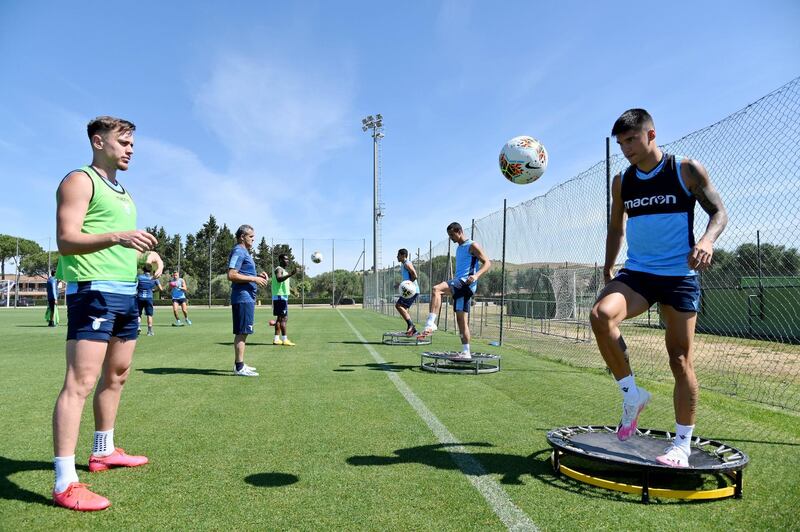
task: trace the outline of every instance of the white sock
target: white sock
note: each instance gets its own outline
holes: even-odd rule
[[[279,335],[275,335],[274,337],[274,341],[278,341],[280,340],[280,336]]]
[[[282,341],[286,341],[287,340],[287,336],[286,335],[282,335],[281,338]]]
[[[695,425],[683,425],[676,423],[675,425],[676,429],[675,430],[676,434],[673,442],[676,446],[680,447],[690,455],[690,447],[693,429],[694,429]]]
[[[95,431],[94,436],[94,440],[92,454],[97,457],[102,457],[112,455],[115,449],[113,435],[114,437],[114,429],[106,431]]]
[[[617,381],[621,392],[623,393],[623,401],[630,403],[637,401],[639,396],[638,391],[633,374],[632,374]]]
[[[468,343],[464,343],[466,344],[462,344],[462,351],[466,353],[470,353],[470,344]]]
[[[430,313],[426,321],[426,327],[435,324],[436,319],[437,315],[434,313]]]
[[[79,481],[75,466],[75,455],[59,457],[54,457],[55,480],[54,489],[55,493],[60,493],[67,489],[67,488],[70,483]]]

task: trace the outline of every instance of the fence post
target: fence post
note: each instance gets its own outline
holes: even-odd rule
[[[607,228],[610,224],[611,204],[611,180],[610,157],[610,137],[606,137],[606,216]]]
[[[335,271],[335,239],[332,239],[332,247],[331,262],[332,284],[332,307],[336,308],[335,295],[336,288]]]
[[[452,278],[451,257],[451,242],[448,237],[448,251],[447,255],[446,276],[447,280]],[[448,317],[448,306],[445,306],[444,326],[444,330],[447,331]],[[445,305],[444,297],[442,297],[442,304]]]
[[[504,199],[503,212],[503,226],[502,249],[501,278],[501,297],[500,322],[499,345],[503,346],[503,335],[504,315],[505,293],[506,289],[505,284],[505,272],[506,250],[506,226],[507,204],[507,199]]]

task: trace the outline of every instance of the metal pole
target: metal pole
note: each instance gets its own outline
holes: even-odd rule
[[[17,236],[16,241],[15,269],[15,302],[14,306],[16,309],[18,305],[19,293],[19,281],[20,277],[19,266],[20,261],[19,258],[19,239]]]
[[[212,267],[211,263],[212,259],[212,244],[211,235],[209,231],[208,238],[208,307],[211,308],[211,283]]]
[[[432,274],[433,273],[432,266],[433,257],[432,252],[432,242],[433,241],[429,240],[429,297],[429,312],[431,311],[432,299],[432,288],[434,285]]]
[[[505,273],[506,251],[506,225],[507,203],[507,199],[504,199],[503,214],[503,228],[502,251],[501,274],[501,297],[500,320],[500,324],[499,345],[502,346],[503,342],[504,308],[505,300]]]
[[[419,320],[420,304],[416,305],[416,321],[419,322]],[[421,258],[420,249],[418,246],[417,255],[417,266],[418,264],[419,266]],[[419,274],[417,274],[418,279],[417,280],[417,284],[421,284],[419,282]],[[421,291],[421,286],[420,289]]]
[[[452,279],[451,256],[451,242],[448,237],[448,251],[447,255],[446,278],[448,279]],[[448,310],[449,306],[445,306],[444,326],[444,330],[447,331],[448,315]],[[444,304],[444,298],[442,298],[442,304]]]
[[[332,247],[331,262],[332,284],[332,307],[336,307],[335,296],[336,287],[335,270],[335,239],[332,239]]]
[[[365,256],[366,251],[365,238],[362,238],[362,255],[363,259],[362,266],[362,308],[364,308],[366,304],[366,258],[366,254]]]
[[[467,327],[471,329],[472,322],[471,317],[472,319],[472,313],[470,308],[466,318],[467,320]],[[475,222],[474,217],[471,221],[471,229],[470,240],[474,239]],[[472,298],[469,303],[469,305],[473,305],[476,299]],[[477,292],[477,287],[476,290]]]
[[[611,206],[611,179],[610,156],[610,137],[606,137],[606,210],[607,228],[610,224]]]
[[[301,308],[305,309],[304,308],[305,290],[305,262],[304,237],[301,241],[301,271],[302,269],[301,277],[302,281],[301,288]]]
[[[52,271],[51,250],[51,237],[48,237],[48,277]]]
[[[375,278],[375,290],[376,305],[379,292],[378,265],[377,238],[378,212],[378,144],[377,129],[373,126],[373,214],[373,263]]]

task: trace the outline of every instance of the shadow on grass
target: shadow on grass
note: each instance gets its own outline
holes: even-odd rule
[[[9,500],[16,500],[27,503],[42,504],[52,507],[52,500],[49,495],[45,496],[22,488],[10,480],[9,477],[14,474],[27,471],[53,471],[53,463],[51,462],[20,460],[14,460],[0,455],[0,499]],[[76,469],[86,471],[89,469],[85,466],[78,466]],[[45,487],[49,491],[53,486],[49,484]]]
[[[260,487],[279,487],[293,484],[299,481],[299,477],[292,474],[273,472],[267,473],[259,473],[250,475],[245,478],[245,482],[253,486]]]
[[[247,347],[248,346],[270,346],[275,345],[271,343],[273,342],[246,342]],[[227,346],[234,346],[233,342],[217,342],[216,345]],[[280,346],[274,346],[277,347],[282,347]]]
[[[382,343],[384,342],[376,341],[369,341],[365,342],[357,341],[341,341],[337,342],[327,342],[331,344],[336,344],[336,343],[340,344],[357,345],[386,345]]]
[[[176,374],[189,375],[224,376],[235,376],[232,371],[226,371],[214,369],[190,368],[164,367],[159,368],[152,368],[138,369],[136,370],[147,374],[158,375],[172,375]]]
[[[407,370],[413,370],[419,367],[416,365],[401,365],[390,362],[382,363],[378,363],[372,362],[374,363],[358,364],[360,365],[352,364],[344,364],[339,366],[342,368],[365,368],[376,371],[399,372]],[[342,370],[333,370],[337,372]],[[352,369],[348,371],[353,371]]]
[[[356,370],[350,369],[335,369],[331,371],[338,372],[353,372]]]
[[[14,326],[16,327],[25,328],[49,328],[58,329],[58,327],[49,327],[47,324],[41,325],[19,324]],[[63,326],[61,330],[64,330]]]
[[[353,456],[346,460],[348,464],[356,466],[385,466],[398,464],[417,463],[444,470],[461,470],[464,474],[472,476],[482,476],[487,474],[502,475],[500,483],[517,485],[522,484],[524,476],[539,477],[553,472],[547,461],[532,460],[530,456],[521,456],[501,453],[479,452],[466,452],[452,448],[463,447],[468,449],[472,447],[486,448],[493,447],[491,443],[479,442],[458,444],[437,444],[413,447],[394,451],[394,456]]]

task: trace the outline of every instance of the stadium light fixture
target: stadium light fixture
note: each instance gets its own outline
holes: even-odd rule
[[[372,130],[371,135],[373,139],[373,263],[375,282],[375,304],[377,304],[379,294],[378,255],[378,224],[382,214],[379,209],[378,192],[378,141],[385,137],[382,131],[383,125],[383,118],[381,114],[376,114],[375,117],[369,115],[362,120],[362,131]]]

